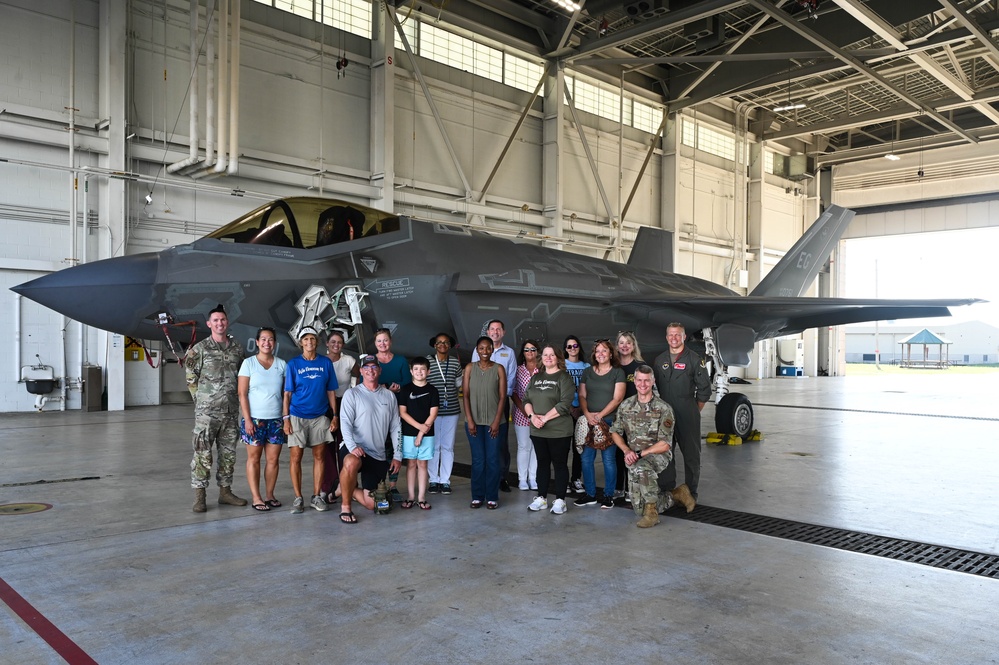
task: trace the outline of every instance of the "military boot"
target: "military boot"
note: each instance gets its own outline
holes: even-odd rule
[[[647,503],[644,507],[644,513],[642,518],[637,522],[636,526],[640,528],[647,528],[652,527],[660,523],[656,504],[652,503]]]
[[[206,500],[206,490],[203,488],[196,488],[196,497],[192,508],[193,512],[199,513],[203,513],[207,511]]]
[[[687,513],[693,511],[696,505],[696,501],[690,492],[688,487],[685,483],[670,491],[670,493],[675,503],[682,505],[685,507]]]
[[[219,495],[218,502],[220,505],[224,504],[236,506],[246,506],[248,501],[233,494],[230,487],[219,487]]]

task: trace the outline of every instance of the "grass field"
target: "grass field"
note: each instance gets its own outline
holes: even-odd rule
[[[887,375],[930,375],[943,373],[950,374],[999,374],[999,367],[993,366],[952,366],[947,369],[928,369],[904,368],[897,366],[882,364],[878,370],[877,365],[864,363],[847,363],[846,376]]]

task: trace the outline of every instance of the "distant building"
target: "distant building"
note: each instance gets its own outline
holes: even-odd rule
[[[876,350],[880,348],[880,362],[884,364],[900,364],[904,351],[902,341],[925,328],[951,342],[945,352],[951,365],[985,364],[999,364],[999,328],[979,321],[942,325],[919,323],[908,324],[902,321],[889,324],[881,323],[875,343],[875,325],[846,326],[846,363],[874,363]],[[931,352],[933,359],[940,351],[934,348]]]

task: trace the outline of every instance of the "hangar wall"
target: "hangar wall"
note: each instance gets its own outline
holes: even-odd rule
[[[0,255],[0,307],[14,311],[14,295],[8,287],[69,264],[69,213],[74,195],[87,231],[79,231],[78,261],[150,251],[193,240],[270,198],[315,192],[366,203],[380,195],[372,169],[373,83],[370,41],[331,30],[321,34],[306,20],[254,3],[242,2],[239,175],[199,181],[164,174],[163,166],[187,156],[188,5],[185,1],[57,0],[40,5],[26,0],[4,0],[0,5],[0,53],[8,64],[0,84],[4,113],[0,117],[0,219],[8,242]],[[395,209],[420,218],[482,225],[502,232],[528,229],[581,240],[571,250],[602,255],[616,237],[575,124],[567,112],[559,134],[562,219],[553,219],[544,195],[543,101],[535,101],[485,201],[486,212],[463,189],[413,70],[401,49],[395,54],[394,95]],[[736,276],[749,260],[771,266],[812,220],[813,194],[795,194],[782,182],[760,176],[751,202],[747,202],[745,166],[690,148],[673,135],[650,162],[621,233],[626,246],[639,224],[661,225],[677,232],[676,270],[742,289]],[[423,59],[417,59],[473,191],[483,185],[529,94]],[[158,403],[162,374],[141,362],[120,363],[125,341],[69,322],[29,301],[21,301],[21,359],[60,357],[66,329],[66,375],[78,379],[81,362],[119,367],[125,385],[124,406]],[[578,117],[614,214],[629,193],[645,157],[651,135],[580,111]],[[0,411],[30,411],[34,399],[17,383],[14,359],[0,384]],[[67,126],[71,78],[75,78],[75,167],[92,166],[93,173],[72,190]],[[762,220],[755,247],[742,215],[749,205],[760,207]],[[346,76],[336,77],[334,44],[343,46],[351,64]],[[129,39],[121,46],[104,22],[109,15],[123,22]],[[17,338],[16,323],[7,319],[0,328],[8,341]],[[79,390],[68,391],[66,408],[79,408]],[[125,118],[113,113],[116,98],[123,103]],[[107,176],[118,163],[125,165],[113,179]]]

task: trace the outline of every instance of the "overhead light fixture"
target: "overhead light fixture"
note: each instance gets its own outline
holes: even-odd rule
[[[581,5],[578,3],[571,0],[552,0],[555,4],[571,12],[575,12],[581,9]]]
[[[807,105],[804,103],[791,103],[790,102],[786,105],[778,106],[773,109],[777,113],[807,108]]]
[[[895,136],[898,131],[898,124],[896,123],[891,141],[891,147],[889,152],[885,155],[885,159],[892,161],[898,161],[902,158],[894,153],[894,144]]]
[[[144,198],[146,206],[147,205],[152,204],[153,201],[152,192],[151,190]]]
[[[786,104],[776,106],[773,110],[775,113],[779,113],[803,109],[807,107],[806,103],[800,102],[794,103],[791,99],[791,86],[792,82],[791,71],[791,63],[789,60],[788,71],[787,100]]]

